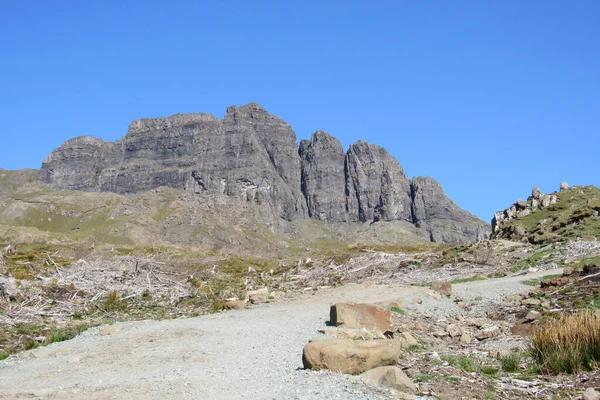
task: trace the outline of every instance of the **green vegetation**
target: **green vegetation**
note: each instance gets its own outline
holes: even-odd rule
[[[560,275],[555,274],[551,274],[538,278],[534,278],[526,280],[521,281],[521,284],[522,283],[529,286],[538,286],[543,282],[552,279],[559,278],[562,276]]]
[[[500,359],[503,370],[508,373],[512,373],[517,372],[520,368],[521,361],[522,355],[520,351],[513,351],[507,354],[502,355]]]
[[[536,251],[525,259],[518,262],[511,267],[511,272],[515,273],[531,267],[535,267],[541,264],[551,263],[555,261],[556,249],[555,251],[552,244],[550,247],[545,247]]]
[[[435,374],[422,374],[416,376],[413,381],[416,383],[420,383],[429,382],[433,380],[444,380],[451,383],[459,383],[461,382],[461,378],[459,377],[447,375]]]
[[[563,315],[556,319],[548,321],[534,330],[531,337],[530,353],[538,364],[541,371],[548,373],[576,373],[582,370],[591,370],[600,360],[600,316],[592,310],[584,310],[572,315]]]
[[[481,368],[481,372],[485,375],[489,376],[490,377],[495,377],[498,373],[499,372],[498,368],[496,368],[492,366],[484,366]]]
[[[452,284],[464,283],[476,281],[486,280],[487,278],[483,276],[476,276],[472,277],[464,278],[459,278],[451,281]]]
[[[441,357],[442,360],[448,362],[448,364],[454,367],[459,368],[467,372],[481,372],[482,366],[482,361],[478,359],[471,357],[464,356],[460,357],[442,356]]]
[[[600,256],[596,256],[594,257],[590,257],[581,259],[576,262],[569,265],[575,271],[581,272],[582,271],[596,268],[600,268]]]
[[[97,324],[69,324],[68,326],[52,327],[45,325],[26,323],[19,323],[13,326],[11,325],[0,325],[0,360],[4,359],[15,353],[25,350],[30,350],[42,346],[71,339]]]
[[[405,313],[405,311],[401,308],[397,306],[394,306],[390,308],[391,311],[401,315],[404,315]]]
[[[570,238],[600,238],[600,218],[596,217],[600,209],[600,189],[593,186],[585,186],[583,187],[575,187],[556,193],[558,199],[557,203],[545,209],[537,210],[526,216],[508,222],[507,227],[518,224],[525,228],[529,242],[536,244],[543,244],[563,241]]]

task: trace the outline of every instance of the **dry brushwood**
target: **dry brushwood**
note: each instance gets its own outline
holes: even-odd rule
[[[47,276],[37,275],[35,280],[17,280],[12,277],[0,277],[0,282],[4,295],[0,297],[0,301],[9,297],[16,300],[5,304],[5,311],[0,317],[0,323],[7,323],[13,325],[18,322],[33,321],[39,317],[68,318],[80,310],[88,310],[99,309],[107,311],[102,305],[108,294],[114,292],[120,302],[143,297],[149,299],[156,305],[173,310],[180,301],[191,296],[192,287],[172,279],[172,275],[164,271],[163,264],[150,257],[142,258],[128,257],[89,262],[82,260],[75,262],[68,268],[60,268],[48,254],[46,262],[54,267],[53,273]]]

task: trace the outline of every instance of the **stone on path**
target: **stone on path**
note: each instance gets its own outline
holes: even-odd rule
[[[452,293],[452,290],[451,283],[446,281],[441,281],[443,282],[433,282],[431,285],[431,289],[439,293],[444,296],[450,297]]]
[[[380,332],[385,335],[393,335],[394,329],[391,312],[383,308],[378,307],[372,304],[364,303],[336,303],[330,307],[330,322],[335,326],[359,329],[363,328]]]
[[[372,382],[378,385],[389,387],[397,390],[401,392],[414,394],[417,390],[416,386],[412,381],[400,368],[393,366],[386,366],[382,367],[378,367],[363,373],[360,376],[363,381]]]
[[[383,366],[394,365],[397,363],[402,351],[400,342],[393,340],[383,340],[361,341],[346,339],[317,339],[310,342],[304,347],[302,359],[305,368],[316,370],[321,370],[326,369],[331,371],[357,375],[377,367]]]

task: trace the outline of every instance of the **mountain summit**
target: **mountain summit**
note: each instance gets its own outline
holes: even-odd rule
[[[237,198],[244,203],[253,203],[286,221],[311,219],[334,223],[371,223],[381,221],[401,221],[416,225],[430,241],[456,243],[483,239],[489,236],[491,226],[460,208],[445,195],[439,183],[427,176],[409,180],[398,161],[382,147],[362,141],[352,144],[346,153],[338,140],[324,131],[316,131],[309,140],[302,140],[298,146],[295,133],[287,122],[270,114],[258,104],[252,103],[240,107],[229,106],[223,120],[209,114],[177,114],[164,118],[141,119],[132,122],[122,141],[110,142],[87,136],[69,140],[55,150],[43,161],[38,180],[54,188],[125,194],[137,193],[163,186],[190,191],[200,196]]]

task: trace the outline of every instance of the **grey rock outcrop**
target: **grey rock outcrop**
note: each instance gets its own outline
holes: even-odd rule
[[[429,233],[432,242],[462,243],[467,241],[471,238],[482,240],[488,238],[490,232],[489,225],[459,207],[445,195],[440,184],[430,177],[415,177],[412,182],[412,206],[413,220],[416,225],[424,229]]]
[[[505,237],[520,240],[525,238],[526,231],[521,225],[508,226],[509,221],[526,217],[535,211],[545,209],[557,203],[558,199],[557,194],[543,194],[537,186],[532,189],[532,195],[525,201],[519,199],[508,208],[503,211],[495,212],[492,221],[492,237],[497,238]]]
[[[52,152],[45,161],[39,174],[38,179],[43,182],[50,183],[54,188],[91,191],[114,191],[116,184],[116,167],[121,163],[121,142],[112,143],[88,136],[83,136],[68,140],[60,147]]]
[[[410,183],[398,161],[383,148],[363,141],[351,145],[347,155],[347,175],[348,209],[353,215],[357,216],[360,222],[384,220],[388,221],[399,220],[412,221]]]
[[[299,153],[301,161],[302,181],[302,190],[306,199],[309,216],[315,219],[333,222],[344,222],[349,219],[347,207],[345,172],[345,155],[341,143],[334,137],[322,131],[318,131],[312,135],[311,140],[304,140],[300,141]]]
[[[225,117],[221,119],[209,114],[177,114],[164,118],[141,119],[132,122],[122,140],[110,143],[89,136],[71,139],[55,150],[43,162],[37,179],[56,189],[83,190],[124,194],[141,192],[163,186],[187,190],[202,196],[226,196],[257,204],[268,213],[288,221],[309,218],[335,223],[402,221],[420,226],[431,240],[455,243],[483,239],[489,234],[489,225],[457,207],[442,191],[441,185],[430,178],[416,178],[411,182],[396,159],[381,147],[361,141],[351,145],[346,154],[337,138],[318,130],[310,140],[303,140],[298,148],[295,134],[289,124],[268,112],[255,102],[239,107],[228,107]]]

